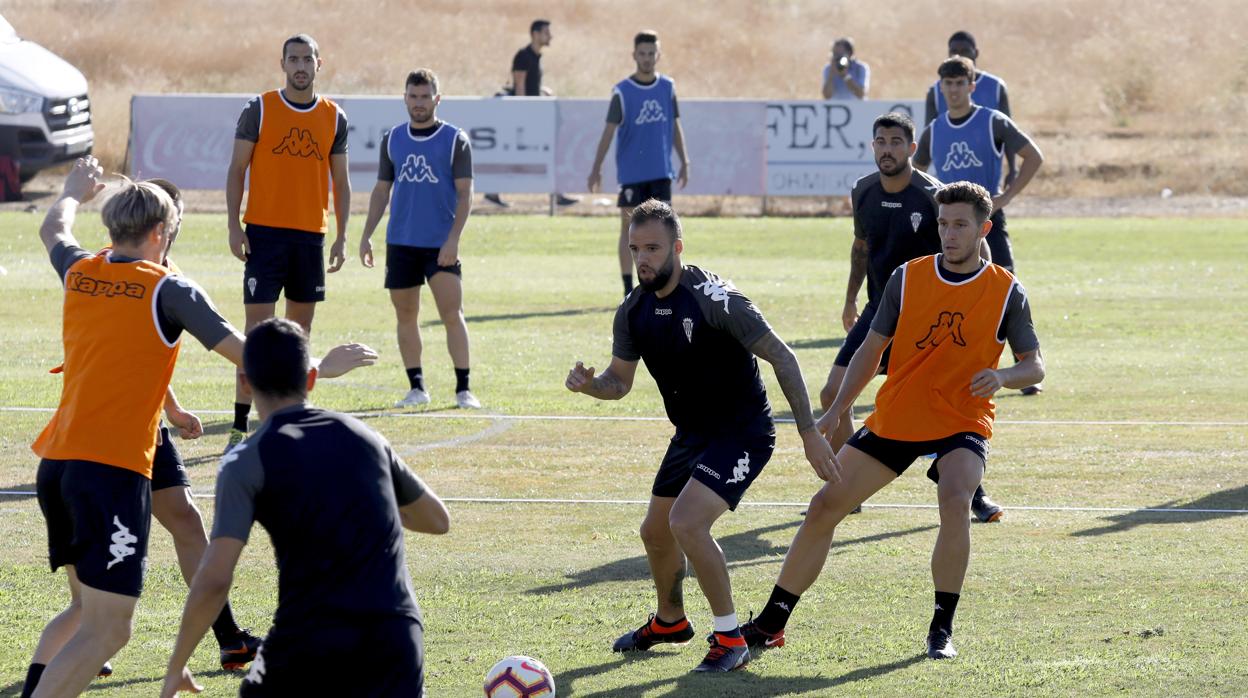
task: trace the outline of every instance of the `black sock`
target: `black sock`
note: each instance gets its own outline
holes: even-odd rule
[[[217,618],[212,625],[212,629],[218,643],[221,646],[231,643],[241,634],[241,630],[237,625],[235,620],[232,614],[232,610],[228,600],[227,600]]]
[[[410,389],[423,391],[424,389],[422,368],[419,366],[412,368],[407,368],[406,373],[409,383]]]
[[[236,402],[234,405],[234,419],[232,428],[243,432],[247,431],[248,423],[248,418],[251,408],[250,403],[240,403]]]
[[[469,390],[469,368],[455,368],[456,383],[455,392],[457,393]]]
[[[778,586],[773,586],[773,590],[765,607],[754,620],[756,626],[767,633],[774,634],[784,629],[790,616],[800,597],[785,590]]]
[[[630,274],[622,274],[622,278],[624,287],[624,292],[626,296],[632,291],[633,287],[633,276]]]
[[[981,483],[977,488],[973,496],[973,501],[984,498],[986,495]]]
[[[952,629],[953,619],[960,596],[958,593],[936,591],[933,618],[929,627],[929,633],[941,628],[952,635]]]
[[[654,618],[654,621],[656,625],[662,628],[671,628],[682,624],[686,622],[686,616],[683,615],[679,618],[673,621],[669,622],[663,620],[656,614]]]
[[[30,698],[33,694],[47,665],[34,663],[29,666],[25,681],[20,696],[22,698]]]

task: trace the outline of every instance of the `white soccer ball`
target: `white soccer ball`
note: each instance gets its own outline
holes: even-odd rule
[[[556,694],[554,678],[550,672],[540,661],[528,656],[517,655],[507,657],[499,661],[487,672],[484,683],[484,695],[488,698],[554,698]]]

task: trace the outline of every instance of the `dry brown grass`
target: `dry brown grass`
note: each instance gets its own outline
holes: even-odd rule
[[[1186,4],[1153,0],[962,1],[834,2],[828,0],[689,2],[446,2],[252,2],[9,0],[0,10],[21,34],[44,45],[81,67],[91,81],[100,156],[115,167],[124,155],[130,94],[141,91],[256,92],[277,84],[280,41],[289,34],[306,30],[320,41],[327,68],[319,83],[331,93],[397,93],[407,69],[422,64],[438,70],[449,94],[491,94],[507,77],[511,54],[526,41],[527,22],[539,15],[554,20],[555,42],[543,60],[548,83],[565,96],[606,96],[609,85],[631,70],[631,35],[640,28],[656,28],[665,41],[662,69],[676,77],[682,97],[808,98],[817,96],[819,74],[832,38],[845,33],[855,37],[860,57],[872,64],[873,96],[920,97],[932,80],[949,32],[965,27],[979,38],[982,66],[1008,80],[1017,121],[1036,135],[1049,160],[1033,191],[1042,196],[1152,195],[1166,186],[1178,193],[1247,195],[1244,114],[1248,104],[1248,23],[1241,0],[1195,0]]]

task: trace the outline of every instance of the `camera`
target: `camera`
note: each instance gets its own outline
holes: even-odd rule
[[[835,60],[835,66],[837,70],[842,72],[848,69],[849,63],[849,57],[841,56]]]

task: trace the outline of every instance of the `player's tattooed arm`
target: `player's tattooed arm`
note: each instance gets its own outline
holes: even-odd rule
[[[799,432],[814,431],[815,422],[801,369],[794,352],[772,330],[748,348],[754,355],[772,365],[778,382],[792,410]]]
[[[565,385],[571,392],[580,392],[602,400],[618,400],[630,393],[637,364],[637,361],[626,361],[617,357],[612,357],[611,365],[600,375],[595,376],[595,368],[585,367],[583,362],[578,361],[568,374]]]
[[[847,285],[847,290],[842,317],[843,327],[847,333],[857,321],[859,315],[857,309],[857,298],[867,273],[868,251],[866,240],[859,238],[855,238],[851,247],[851,268]]]

